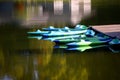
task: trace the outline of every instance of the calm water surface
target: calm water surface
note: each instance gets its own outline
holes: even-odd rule
[[[31,24],[36,25],[38,26],[34,27],[30,26],[29,28],[25,26],[21,26],[13,24],[3,24],[0,28],[0,37],[1,35],[0,42],[0,80],[118,80],[120,79],[119,75],[120,71],[120,55],[119,53],[115,54],[111,52],[108,48],[103,48],[91,50],[86,50],[85,52],[73,51],[67,51],[63,49],[55,49],[53,48],[55,44],[55,43],[49,41],[33,39],[28,39],[27,36],[26,32],[36,30],[37,28],[41,29],[42,27],[38,25],[39,20],[35,22],[31,20],[35,19],[36,21],[36,17],[34,18],[34,17],[30,18],[29,17],[25,20],[27,20],[27,24]],[[58,20],[59,25],[57,24],[59,26],[67,24],[73,20],[73,24],[79,23],[76,21],[80,21],[82,22],[82,19],[77,20],[73,17],[69,17],[70,15],[76,17],[76,15],[80,17],[79,12],[75,15],[71,13],[67,16],[67,19],[63,19],[65,18],[63,16],[67,14],[67,13],[62,14],[60,10],[62,9],[58,7],[58,12],[49,12],[54,9],[46,10],[50,8],[46,8],[44,3],[40,4],[43,5],[44,12],[47,16],[49,13],[49,18],[44,18],[48,20],[43,20],[42,19],[41,24],[47,27],[50,24],[54,24],[53,22],[59,19],[66,20],[61,23],[60,24]],[[92,21],[96,24],[100,24],[103,22],[96,21],[97,17],[96,19],[92,19],[91,23],[89,21],[89,23],[85,21],[82,23],[88,24],[93,24]],[[70,9],[67,6],[68,5],[67,3],[63,5],[67,7],[63,10],[63,12]],[[59,15],[63,14],[62,15],[62,17],[59,16],[54,17],[56,13],[58,15],[59,10],[60,11]],[[105,23],[112,22],[112,19],[110,22],[107,17],[105,19],[109,21],[107,22]],[[48,5],[53,5],[50,3],[45,3]],[[119,22],[118,19],[117,22],[113,21],[113,23],[115,23]],[[87,15],[87,14],[88,13],[84,14]],[[100,12],[99,15],[101,15]],[[50,18],[51,16],[52,20]],[[40,10],[42,9],[41,7]]]

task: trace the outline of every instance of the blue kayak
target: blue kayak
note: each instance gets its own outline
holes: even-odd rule
[[[30,35],[37,35],[48,34],[50,32],[48,31],[41,31],[38,29],[37,31],[31,32],[26,32]]]
[[[43,37],[50,37],[61,36],[74,35],[80,34],[84,34],[87,30],[81,30],[79,31],[58,31],[54,32],[56,31],[51,31],[50,33],[46,34],[42,34]]]
[[[47,28],[42,28],[43,30],[48,31],[59,31],[60,30],[65,31],[69,30],[72,31],[85,30],[88,28],[87,26],[83,25],[76,25],[75,28],[70,28],[66,26],[63,28],[55,28],[54,26],[50,26]]]

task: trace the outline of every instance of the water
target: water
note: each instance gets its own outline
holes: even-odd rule
[[[103,48],[91,50],[86,50],[85,52],[73,51],[67,51],[63,49],[55,49],[52,47],[56,44],[55,43],[48,41],[33,39],[29,39],[27,38],[27,34],[26,32],[35,30],[38,28],[42,29],[41,24],[39,27],[39,22],[46,27],[53,24],[54,25],[59,26],[68,24],[72,22],[72,24],[73,25],[80,22],[80,21],[86,25],[91,24],[102,24],[119,23],[120,19],[115,19],[114,16],[119,17],[118,13],[112,13],[114,14],[111,21],[111,18],[105,17],[106,22],[102,21],[101,22],[100,16],[104,16],[102,15],[103,13],[102,12],[98,13],[96,19],[91,19],[92,21],[88,20],[91,18],[87,15],[90,13],[86,13],[87,17],[83,18],[83,14],[81,18],[82,19],[76,20],[76,18],[71,18],[70,16],[72,13],[66,14],[70,12],[68,8],[68,2],[65,2],[64,6],[66,6],[63,12],[67,11],[65,12],[67,13],[62,14],[62,12],[58,14],[56,11],[57,16],[55,16],[54,12],[51,12],[52,9],[47,8],[49,7],[48,5],[52,6],[51,2],[46,2],[46,6],[44,2],[39,4],[44,5],[43,9],[44,13],[45,16],[49,14],[49,19],[45,17],[45,19],[39,20],[37,22],[36,19],[42,19],[40,18],[36,18],[38,17],[36,12],[35,17],[31,18],[25,19],[24,10],[22,15],[16,12],[16,16],[11,17],[15,18],[19,21],[14,23],[16,24],[8,23],[10,24],[1,24],[0,29],[0,37],[1,35],[0,42],[0,80],[116,80],[120,79],[119,75],[120,69],[119,70],[120,64],[119,66],[120,56],[119,52],[115,54],[112,52],[107,48]],[[27,25],[38,25],[34,27],[32,26],[19,25],[18,22],[23,21],[21,23],[25,21],[26,20]],[[100,5],[95,5],[95,2],[92,9],[90,10],[92,11],[88,10],[88,12],[92,13],[91,11],[95,12],[94,11],[94,6],[98,7]],[[78,17],[79,16],[77,12],[75,15],[73,14],[73,16]],[[96,9],[99,10],[105,10],[107,9],[103,7],[102,9]],[[109,16],[110,16],[110,14],[108,15],[105,13],[103,14]],[[62,22],[58,20],[66,20]],[[58,12],[62,9],[58,7],[59,8]],[[35,19],[35,21],[31,21],[33,20],[33,18]],[[72,20],[73,19],[75,19],[75,21],[73,20],[73,23]],[[111,4],[109,3],[108,7]],[[113,4],[117,4],[119,3],[115,3]],[[106,2],[104,5],[107,4]],[[113,11],[117,11],[117,8],[116,10]],[[5,19],[7,18],[2,17]],[[109,8],[108,13],[110,9]],[[28,14],[29,15],[33,13]],[[77,11],[77,7],[76,10]]]

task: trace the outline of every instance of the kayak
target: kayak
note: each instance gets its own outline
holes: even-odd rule
[[[72,42],[76,42],[80,41],[80,38],[92,37],[96,36],[97,33],[98,36],[103,36],[101,35],[100,34],[99,32],[99,34],[92,30],[91,29],[87,29],[85,33],[84,34],[80,34],[80,37],[75,38],[77,37],[73,38],[64,39],[60,39],[54,40],[54,42],[59,43],[65,43]]]
[[[31,32],[26,32],[30,35],[37,35],[48,34],[50,32],[48,31],[41,31],[38,29],[37,31]]]
[[[74,42],[78,42],[79,40],[79,38],[69,38],[65,39],[55,40],[53,40],[53,42],[58,43],[63,43]]]
[[[90,49],[98,48],[105,47],[109,48],[112,52],[117,53],[119,53],[120,51],[120,40],[116,38],[114,39],[112,39],[108,44],[96,45],[89,45],[76,47],[67,47],[66,50],[70,50],[74,51],[75,50],[83,52],[84,51]]]
[[[79,35],[70,35],[66,36],[59,36],[53,37],[43,38],[43,40],[49,40],[54,42],[61,39],[65,39],[63,40],[70,39],[79,38],[81,36]]]
[[[63,28],[55,28],[54,26],[50,26],[47,28],[42,28],[42,30],[47,31],[59,31],[60,30],[65,31],[69,30],[72,31],[85,30],[88,28],[87,26],[83,25],[76,25],[75,28],[70,28],[66,26]]]
[[[75,42],[69,43],[66,45],[69,47],[76,47],[80,46],[93,45],[98,45],[107,43],[113,39],[107,36],[103,37],[98,37],[94,36],[96,37],[89,37],[91,38],[87,37],[83,39],[80,39],[79,42]]]
[[[77,47],[69,48],[65,49],[68,50],[75,51],[73,50],[77,51],[81,51],[82,52],[86,50],[91,49],[103,47],[109,46],[107,45],[96,45],[92,46],[88,45],[86,46]]]
[[[109,38],[109,37],[99,33],[95,33],[97,34],[93,36],[88,36],[85,34],[80,34],[80,36],[78,37],[69,38],[63,39],[65,38],[61,39],[58,39],[52,40],[56,43],[67,43],[74,42],[78,42],[82,39],[85,40],[90,39],[94,39],[95,38],[96,39],[97,38],[101,40],[104,40]]]
[[[58,31],[54,32],[56,31],[51,31],[50,33],[46,34],[42,34],[43,37],[50,37],[61,36],[74,35],[79,34],[83,34],[88,30],[81,30],[79,31]]]
[[[69,38],[68,37],[64,38],[61,37],[61,40],[60,38],[53,40],[53,42],[58,43],[65,43],[72,42],[76,42],[80,41],[80,38],[85,38],[87,36],[84,34],[79,35],[78,37],[75,35],[74,35]]]

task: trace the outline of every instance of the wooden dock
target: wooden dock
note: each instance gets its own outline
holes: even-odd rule
[[[120,24],[116,25],[118,24],[114,25],[97,25],[99,26],[95,25],[97,26],[92,26],[92,28],[93,28],[108,35],[114,37],[116,37],[120,39]]]

